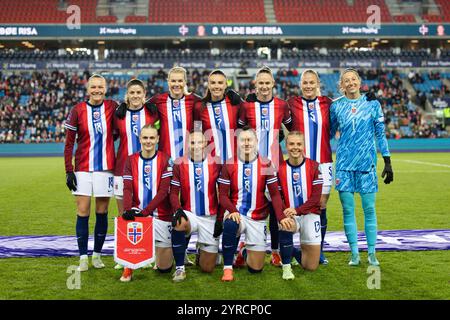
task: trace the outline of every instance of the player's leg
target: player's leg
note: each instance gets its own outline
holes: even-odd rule
[[[292,271],[291,261],[293,254],[293,235],[297,228],[295,224],[292,229],[286,230],[282,228],[279,232],[280,238],[280,251],[282,262],[282,268],[283,272],[282,275],[282,279],[287,280],[293,280],[295,277]]]
[[[330,195],[332,183],[332,163],[324,163],[320,165],[323,179],[323,183],[321,199],[321,213],[320,217],[321,227],[321,251],[319,264],[328,264],[328,261],[325,256],[323,252],[323,245],[325,238],[327,227],[327,203]]]
[[[210,217],[206,216],[204,217],[197,217],[198,244],[200,257],[199,258],[199,263],[200,269],[204,272],[210,273],[213,272],[216,265],[216,262],[219,245],[219,239],[213,236],[216,217]]]
[[[243,217],[246,226],[245,230],[246,242],[246,248],[242,251],[242,255],[243,255],[250,273],[259,273],[263,270],[265,259],[266,248],[267,234],[267,228],[266,221],[257,221],[250,219],[246,217]]]
[[[302,266],[305,270],[312,271],[316,270],[319,264],[320,259],[321,247],[321,231],[320,216],[316,214],[312,214],[303,215],[297,220],[300,226],[299,229],[300,233],[301,251],[302,252],[301,263]]]
[[[120,176],[114,176],[114,197],[116,200],[116,202],[118,210],[118,214],[120,215],[124,212],[123,203],[123,178]],[[121,264],[116,264],[113,269],[120,270],[124,268]],[[124,279],[131,279],[131,277],[127,277]]]
[[[357,225],[355,215],[355,210],[354,191],[355,189],[354,172],[338,171],[336,173],[336,189],[339,193],[339,196],[343,211],[344,228],[348,243],[349,243],[351,251],[351,260],[348,264],[352,266],[359,265],[360,261],[358,248],[358,244]]]
[[[78,270],[82,272],[88,270],[88,251],[89,229],[89,223],[91,196],[76,196],[77,214],[76,229],[76,233],[79,252],[80,258],[80,264]]]
[[[107,171],[93,172],[93,193],[96,200],[96,222],[94,230],[94,250],[92,258],[92,263],[95,268],[104,268],[105,266],[101,259],[101,253],[107,233],[108,227],[108,213],[109,199],[113,196],[114,186],[114,178],[112,173]]]
[[[188,211],[184,211],[188,217],[188,219],[181,218],[181,219],[172,230],[172,250],[176,266],[176,270],[173,277],[173,281],[177,282],[185,279],[186,275],[184,262],[185,258],[187,242],[186,241],[186,235],[190,235],[191,231],[191,220],[194,221],[195,219]]]
[[[233,266],[234,254],[237,248],[237,243],[236,239],[240,234],[240,224],[242,224],[242,218],[239,224],[226,216],[225,215],[224,221],[222,241],[222,249],[224,264],[224,273],[222,277],[222,281],[233,281]]]
[[[77,212],[76,233],[80,257],[80,264],[78,268],[79,271],[88,271],[88,251],[89,229],[89,222],[91,199],[93,192],[93,183],[92,178],[93,174],[90,172],[75,172],[77,180],[77,190],[72,192],[76,199]]]
[[[275,214],[275,210],[273,208],[272,202],[269,202],[269,228],[271,240],[271,264],[278,267],[281,267],[281,260],[279,246],[279,235],[278,222]]]
[[[156,263],[155,263],[157,270],[161,273],[170,273],[172,269],[173,262],[172,243],[172,227],[171,222],[167,221],[160,220],[159,218],[154,218],[153,223],[154,221],[156,256]]]
[[[368,260],[370,264],[375,266],[379,266],[379,263],[376,257],[375,253],[375,249],[377,238],[377,220],[375,206],[376,197],[376,193],[378,190],[378,184],[376,172],[371,172],[367,173],[360,173],[360,193],[364,215],[365,223],[365,232],[367,241],[368,249]]]

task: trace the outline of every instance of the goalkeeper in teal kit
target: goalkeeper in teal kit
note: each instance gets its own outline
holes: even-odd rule
[[[373,96],[369,97],[360,93],[361,80],[356,70],[347,68],[341,75],[339,84],[342,91],[345,95],[333,102],[330,109],[331,137],[335,136],[337,130],[340,134],[337,147],[336,158],[335,188],[339,193],[340,201],[342,205],[345,233],[351,249],[351,258],[349,265],[355,266],[360,264],[360,260],[357,241],[357,228],[355,216],[355,209],[354,192],[360,193],[365,221],[365,232],[367,240],[369,264],[376,266],[380,265],[375,255],[375,248],[377,237],[377,223],[375,207],[375,196],[378,189],[378,184],[376,172],[377,154],[375,139],[383,157],[385,166],[382,175],[386,184],[393,182],[393,175],[387,141],[385,135],[384,117],[380,104]]]

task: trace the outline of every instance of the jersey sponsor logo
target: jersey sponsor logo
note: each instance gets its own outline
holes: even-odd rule
[[[138,244],[143,238],[143,224],[140,222],[129,222],[127,226],[127,239],[134,245]]]
[[[247,175],[247,177],[251,175],[251,168],[245,168],[244,173],[246,177]]]

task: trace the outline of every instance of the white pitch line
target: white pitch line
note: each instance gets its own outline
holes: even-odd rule
[[[398,161],[409,162],[407,163],[421,164],[434,166],[441,167],[450,168],[450,165],[435,163],[429,162],[425,162],[414,160],[396,160]]]

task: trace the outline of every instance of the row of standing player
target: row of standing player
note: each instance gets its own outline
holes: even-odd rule
[[[301,83],[304,98],[294,98],[289,101],[289,106],[283,101],[272,96],[274,81],[270,70],[266,68],[261,69],[256,76],[256,97],[248,97],[246,102],[242,102],[236,95],[226,93],[226,75],[219,70],[212,72],[208,80],[208,93],[204,99],[200,99],[194,95],[185,95],[186,73],[183,68],[173,68],[169,73],[169,93],[152,97],[144,108],[145,90],[143,84],[136,80],[131,81],[127,87],[127,104],[116,108],[114,102],[103,100],[106,89],[104,79],[100,76],[93,76],[89,81],[88,87],[89,101],[78,105],[73,109],[66,123],[67,133],[65,156],[66,160],[67,183],[76,196],[78,212],[77,223],[77,235],[80,252],[80,270],[87,269],[87,227],[90,205],[90,196],[95,195],[97,216],[93,260],[94,267],[102,267],[100,253],[107,227],[106,213],[111,190],[114,185],[119,197],[122,189],[119,176],[127,156],[140,149],[139,130],[146,123],[160,123],[160,134],[159,149],[174,158],[183,154],[185,135],[194,125],[194,120],[199,120],[203,131],[209,131],[209,140],[215,147],[213,154],[224,159],[229,157],[235,137],[233,133],[237,126],[247,124],[256,129],[256,137],[259,142],[259,153],[273,159],[279,148],[277,134],[282,122],[290,129],[297,129],[305,133],[305,156],[321,162],[331,163],[331,151],[329,145],[329,107],[331,102],[328,98],[318,97],[319,81],[317,74],[312,69],[303,73]],[[119,132],[121,139],[115,170],[115,178],[108,172],[114,165],[113,137],[115,129]],[[272,249],[277,249],[278,224],[274,218],[275,223],[269,224],[277,231],[272,233]],[[72,165],[72,155],[73,145],[76,135],[78,144],[75,160],[75,174]],[[327,192],[323,192],[321,206],[324,210],[330,187]],[[323,233],[326,227],[324,221],[325,213],[323,209],[321,217]],[[120,213],[122,204],[119,198],[118,202]],[[330,168],[321,171],[331,173]]]

